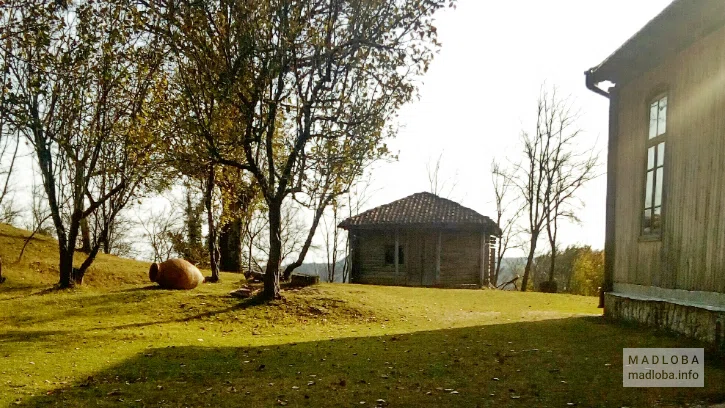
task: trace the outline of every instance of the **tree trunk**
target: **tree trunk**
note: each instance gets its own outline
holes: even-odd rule
[[[527,262],[524,271],[524,275],[523,277],[521,291],[524,292],[527,290],[527,286],[530,274],[533,264],[536,247],[536,243],[538,239],[538,234],[532,235],[529,253],[527,258]]]
[[[281,202],[270,200],[268,205],[269,209],[269,256],[264,277],[264,284],[263,297],[267,299],[276,299],[280,298],[280,277],[279,271],[281,259]]]
[[[213,207],[212,203],[214,186],[215,186],[215,179],[214,166],[210,165],[208,172],[208,175],[205,192],[205,205],[207,212],[208,230],[208,248],[210,260],[210,268],[212,273],[211,277],[205,279],[206,282],[216,283],[220,280],[218,259],[219,261],[219,256],[216,239],[216,230],[214,220]]]
[[[2,276],[2,259],[0,256],[0,284],[4,283],[6,279],[6,278]]]
[[[72,279],[73,275],[73,256],[74,248],[71,246],[65,248],[61,246],[60,249],[60,256],[59,265],[60,273],[59,288],[67,288],[72,287],[74,283]]]
[[[87,254],[91,252],[91,241],[90,230],[87,219],[83,218],[80,222],[81,234],[82,243],[82,247],[80,251]]]
[[[554,247],[552,247],[550,259],[550,264],[549,268],[548,281],[553,283],[554,279],[554,274],[557,251]]]
[[[223,226],[219,235],[219,244],[220,260],[219,265],[221,270],[229,272],[240,272],[242,268],[242,221],[241,217],[235,217],[234,219]]]

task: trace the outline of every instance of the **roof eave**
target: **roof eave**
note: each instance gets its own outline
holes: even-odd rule
[[[494,223],[479,224],[477,223],[391,223],[364,224],[352,224],[343,222],[338,225],[338,228],[348,230],[379,230],[402,229],[432,229],[455,230],[480,231],[489,231],[492,235],[501,236],[501,229]]]
[[[608,57],[598,65],[586,71],[589,81],[595,85],[602,82],[609,81],[616,84],[621,84],[639,75],[652,69],[664,61],[669,56],[674,55],[709,33],[722,26],[725,22],[725,3],[721,0],[675,0],[630,38]]]

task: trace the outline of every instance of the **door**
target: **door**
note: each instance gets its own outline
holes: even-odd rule
[[[422,283],[422,257],[423,253],[422,240],[424,236],[422,233],[412,231],[407,233],[407,245],[409,253],[406,256],[406,269],[407,267],[406,284],[409,286],[420,286]]]
[[[432,233],[423,234],[422,245],[421,263],[422,267],[422,286],[432,286],[435,284],[436,264],[436,247],[437,235]]]

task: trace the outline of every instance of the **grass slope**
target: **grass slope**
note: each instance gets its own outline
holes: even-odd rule
[[[324,284],[312,288],[284,291],[285,300],[264,306],[227,297],[227,293],[241,284],[239,275],[223,274],[221,284],[205,284],[192,291],[169,291],[152,288],[145,280],[148,264],[103,256],[88,276],[88,286],[70,291],[47,291],[58,278],[53,273],[53,240],[38,240],[20,264],[5,263],[8,282],[0,287],[0,406],[130,406],[134,407],[237,406],[465,406],[558,407],[575,406],[630,407],[672,406],[725,401],[725,369],[708,359],[704,389],[622,389],[622,347],[698,347],[696,342],[635,328],[603,323],[594,298],[548,294]],[[22,231],[0,226],[0,257],[15,259]]]

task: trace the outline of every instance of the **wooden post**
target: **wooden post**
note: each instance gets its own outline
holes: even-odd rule
[[[355,279],[357,278],[360,272],[362,266],[361,263],[359,247],[359,233],[352,230],[350,230],[348,237],[350,241],[351,263],[349,271],[348,282],[351,283],[356,283]]]
[[[600,292],[600,300],[599,307],[604,308],[604,293],[609,292],[613,290],[613,284],[614,266],[616,245],[615,240],[616,239],[615,230],[616,189],[618,132],[618,119],[619,91],[615,86],[609,89],[610,96],[609,129],[607,176],[606,213],[605,234],[604,265],[604,280],[602,288]]]
[[[435,284],[438,285],[440,284],[440,270],[441,248],[441,236],[442,234],[440,230],[438,232],[436,246],[436,255],[435,278]]]
[[[488,282],[488,267],[488,245],[486,233],[482,231],[481,235],[480,254],[480,273],[479,286],[483,287],[487,286]]]
[[[399,231],[397,228],[395,231],[395,238],[394,259],[396,279],[399,272]]]

